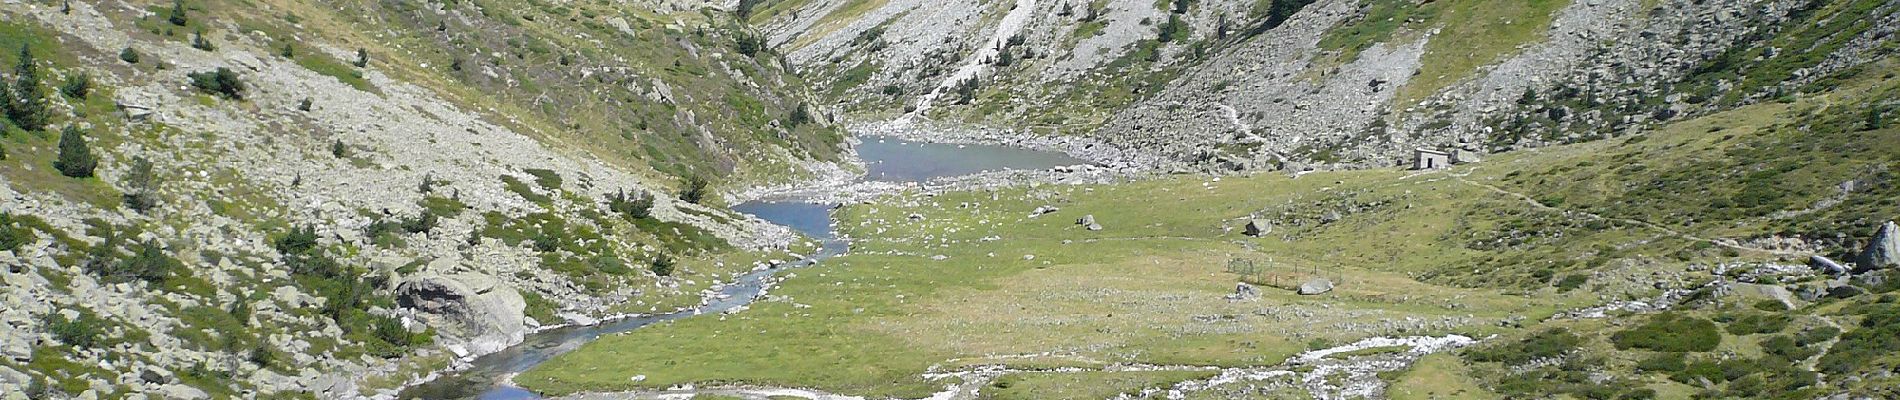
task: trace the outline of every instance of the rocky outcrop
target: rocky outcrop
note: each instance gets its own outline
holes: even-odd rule
[[[1863,272],[1900,266],[1900,228],[1894,221],[1888,221],[1879,228],[1863,249],[1856,261],[1857,265],[1857,271]]]
[[[527,331],[524,312],[525,302],[516,290],[487,275],[462,274],[458,275],[425,275],[408,278],[397,287],[397,301],[401,307],[419,312],[448,341],[460,343],[450,344],[451,351],[461,355],[490,353],[522,341]]]

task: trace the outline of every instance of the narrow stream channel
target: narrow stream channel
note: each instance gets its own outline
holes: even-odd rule
[[[716,299],[698,309],[608,321],[595,325],[558,328],[529,335],[523,342],[499,352],[475,358],[468,369],[440,377],[432,381],[403,391],[399,397],[405,399],[460,399],[505,400],[540,399],[535,393],[505,384],[506,377],[526,371],[558,355],[575,349],[601,336],[629,331],[657,323],[704,314],[716,314],[748,304],[762,291],[765,279],[787,268],[782,267],[748,272],[722,287]],[[921,142],[880,137],[863,137],[856,154],[868,165],[864,179],[889,182],[921,182],[940,177],[958,176],[1003,169],[1039,169],[1088,163],[1065,154],[989,145],[957,145]],[[790,267],[808,266],[848,251],[849,244],[835,235],[831,212],[834,205],[789,200],[742,203],[732,209],[789,227],[821,243],[821,250],[810,258]]]

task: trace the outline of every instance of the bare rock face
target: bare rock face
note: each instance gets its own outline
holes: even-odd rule
[[[524,324],[525,302],[516,290],[489,276],[469,274],[452,275],[423,275],[410,278],[397,287],[397,301],[401,307],[420,312],[448,343],[460,342],[467,352],[474,354],[485,354],[500,350],[524,339],[527,330]]]
[[[1856,261],[1858,265],[1857,270],[1863,272],[1900,266],[1900,226],[1891,220],[1882,225],[1866,246]]]

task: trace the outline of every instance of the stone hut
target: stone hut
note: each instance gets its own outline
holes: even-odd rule
[[[1448,168],[1453,164],[1451,154],[1447,152],[1437,150],[1420,148],[1415,150],[1415,156],[1413,169],[1418,170],[1422,170],[1441,169]]]

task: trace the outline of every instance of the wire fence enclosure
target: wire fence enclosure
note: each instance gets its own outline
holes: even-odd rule
[[[1259,259],[1236,257],[1227,261],[1226,272],[1238,275],[1241,281],[1251,284],[1281,288],[1290,290],[1313,278],[1325,278],[1337,285],[1344,284],[1343,275],[1338,271],[1326,271],[1316,266],[1299,266],[1288,263],[1279,263],[1270,258]]]

